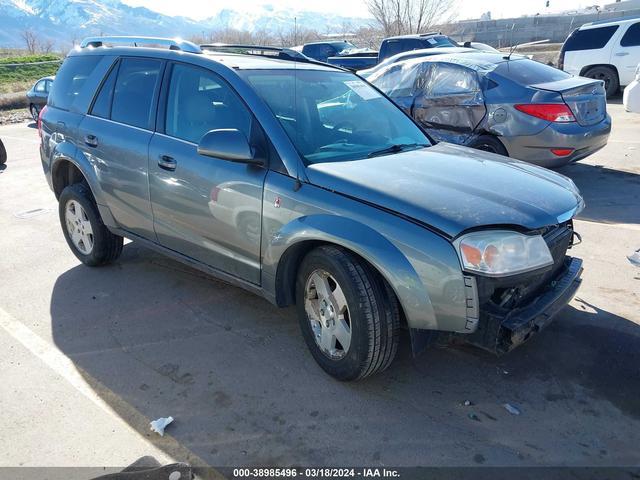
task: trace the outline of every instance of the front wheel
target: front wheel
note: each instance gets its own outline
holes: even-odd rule
[[[97,266],[106,264],[115,261],[123,250],[123,238],[110,232],[104,224],[89,189],[83,184],[73,184],[64,188],[59,198],[59,216],[65,238],[74,255],[84,264],[90,266]]]
[[[365,262],[343,248],[331,246],[323,246],[313,250],[305,257],[299,270],[296,289],[296,301],[301,329],[305,341],[315,360],[325,372],[339,380],[348,381],[361,379],[387,368],[395,357],[399,341],[400,310],[396,297],[381,277]]]

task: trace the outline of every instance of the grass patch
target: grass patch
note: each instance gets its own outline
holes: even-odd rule
[[[13,56],[0,58],[0,93],[10,93],[24,91],[28,90],[35,81],[44,76],[54,75],[60,66],[60,63],[44,63],[33,65],[28,63],[40,62],[61,61],[61,57],[54,54],[43,54],[41,55]],[[8,64],[22,64],[20,65],[10,65]]]

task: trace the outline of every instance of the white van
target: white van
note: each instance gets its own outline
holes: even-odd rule
[[[623,19],[612,19],[588,23],[573,31],[565,41],[560,52],[558,67],[571,74],[604,80],[608,97],[618,92],[619,87],[628,85],[634,80],[635,70],[640,60],[640,17],[631,17]]]

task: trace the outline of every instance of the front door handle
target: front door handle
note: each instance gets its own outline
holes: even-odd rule
[[[98,140],[96,136],[91,134],[89,134],[84,137],[84,140],[85,144],[91,147],[97,147],[98,145]]]
[[[629,52],[618,52],[620,53],[616,53],[615,56],[625,56],[629,55]]]
[[[158,162],[158,165],[162,168],[169,171],[173,171],[176,169],[177,163],[174,158],[168,155],[160,155]]]

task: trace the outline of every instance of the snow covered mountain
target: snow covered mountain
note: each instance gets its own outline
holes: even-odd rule
[[[228,28],[251,31],[263,31],[273,33],[290,31],[296,22],[299,28],[313,29],[323,33],[342,33],[346,27],[353,29],[370,23],[370,19],[341,17],[334,14],[310,12],[303,10],[279,9],[268,5],[249,11],[224,9],[209,18],[199,21],[184,16],[172,17],[155,12],[147,8],[129,6],[119,0],[0,0],[0,47],[17,47],[24,46],[20,34],[30,28],[42,38],[50,40],[59,45],[63,45],[90,35],[106,34],[111,35],[131,35],[180,36],[184,37]]]

